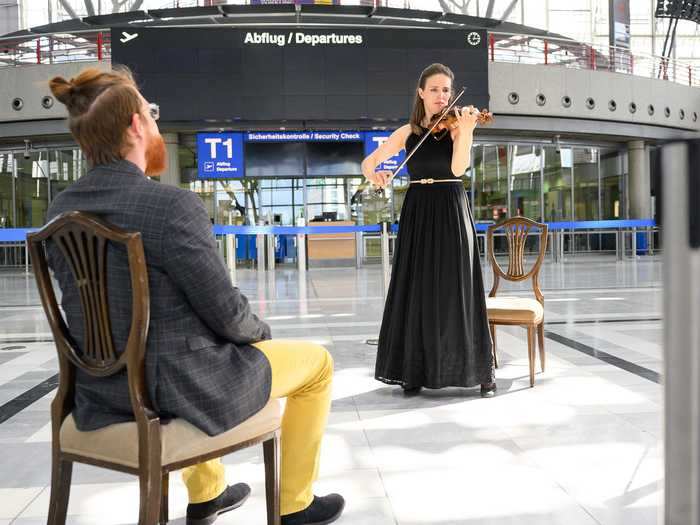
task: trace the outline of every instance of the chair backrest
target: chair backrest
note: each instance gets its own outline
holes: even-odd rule
[[[140,233],[128,232],[109,224],[95,216],[82,212],[74,211],[61,214],[38,231],[27,236],[28,246],[42,304],[52,331],[59,358],[59,385],[52,413],[59,426],[72,409],[76,366],[91,375],[101,377],[113,375],[126,367],[131,402],[137,422],[152,419],[152,407],[146,390],[144,361],[150,314],[148,278],[144,252]],[[130,331],[124,351],[120,354],[115,350],[111,326],[107,283],[109,272],[107,265],[107,251],[109,243],[121,244],[126,248],[132,292],[132,310]],[[82,348],[78,348],[70,334],[59,308],[48,268],[45,247],[45,242],[50,242],[61,251],[72,273],[81,303],[85,330]]]
[[[545,255],[548,235],[548,226],[543,223],[539,223],[525,217],[517,216],[489,226],[487,232],[488,256],[494,275],[494,284],[489,294],[490,298],[496,295],[501,278],[511,281],[521,281],[532,278],[534,292],[538,301],[543,304],[544,298],[539,286],[539,271]],[[508,246],[508,266],[505,272],[496,259],[494,248],[494,233],[498,230],[504,230]],[[540,239],[538,256],[529,271],[525,271],[525,254],[526,242],[532,230],[539,230]]]

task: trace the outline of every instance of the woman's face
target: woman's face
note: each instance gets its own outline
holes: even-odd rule
[[[436,74],[426,78],[424,89],[419,88],[419,95],[423,101],[426,114],[429,116],[436,114],[443,110],[449,103],[452,92],[452,81],[447,75],[441,74]]]

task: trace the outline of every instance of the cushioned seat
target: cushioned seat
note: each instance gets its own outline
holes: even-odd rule
[[[162,463],[164,466],[251,440],[257,436],[279,429],[281,422],[281,410],[278,400],[270,400],[262,410],[231,430],[215,436],[209,436],[183,419],[175,419],[161,426],[162,445],[161,452]],[[72,415],[67,416],[61,428],[60,439],[62,452],[84,456],[103,461],[108,461],[138,469],[138,445],[137,426],[135,422],[115,424],[95,431],[78,431]]]
[[[544,309],[540,302],[534,299],[518,297],[490,297],[486,299],[486,304],[489,320],[495,323],[518,323],[527,324],[534,323],[539,324],[544,316]]]

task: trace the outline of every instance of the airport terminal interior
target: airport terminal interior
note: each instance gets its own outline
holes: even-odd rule
[[[51,94],[48,82],[53,76],[75,77],[85,68],[128,66],[146,100],[155,105],[168,168],[151,180],[197,193],[207,211],[220,260],[232,283],[248,298],[251,311],[269,324],[273,338],[322,344],[334,360],[332,399],[314,494],[341,493],[347,501],[339,525],[689,525],[700,522],[700,504],[696,494],[700,441],[688,427],[700,419],[689,393],[700,387],[700,368],[695,371],[700,297],[697,200],[700,182],[685,154],[698,153],[700,93],[700,2],[637,0],[113,0],[0,0],[0,473],[0,525],[48,524],[52,480],[52,404],[60,378],[56,339],[44,309],[26,236],[46,225],[48,210],[58,196],[93,168],[68,129],[66,108]],[[499,272],[521,267],[520,279],[501,283],[497,296],[541,304],[542,337],[529,351],[527,323],[512,322],[494,328],[496,396],[482,396],[478,386],[425,388],[415,395],[374,378],[379,342],[405,208],[414,193],[432,191],[433,179],[414,180],[404,166],[412,152],[403,151],[380,165],[396,175],[381,192],[363,174],[363,163],[410,117],[419,72],[436,61],[454,70],[454,91],[466,87],[458,105],[489,109],[494,122],[477,126],[462,185],[483,278],[483,294],[488,296]],[[76,462],[65,524],[139,524],[139,477]],[[267,499],[264,448],[258,444],[223,457],[227,483],[248,482],[253,492],[243,506],[216,518],[216,524],[265,524]],[[182,478],[173,471],[167,489],[169,523],[186,525],[188,493]],[[498,225],[519,216],[538,223],[521,245]],[[428,148],[449,139],[427,133]],[[456,276],[437,274],[435,283],[456,280]],[[438,255],[419,253],[422,261]]]

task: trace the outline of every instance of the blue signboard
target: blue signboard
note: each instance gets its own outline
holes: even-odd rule
[[[197,133],[198,168],[198,179],[221,179],[242,178],[244,174],[243,137],[241,133]]]
[[[388,139],[392,132],[388,131],[380,131],[376,132],[364,132],[364,143],[365,155],[369,155]],[[405,158],[406,154],[405,150],[401,150],[397,155],[388,159],[375,168],[378,170],[389,170],[393,172],[403,161]],[[399,176],[408,176],[407,171],[405,166],[400,172],[395,175]]]
[[[363,133],[358,131],[277,131],[247,132],[245,138],[246,142],[361,142],[363,139]]]

